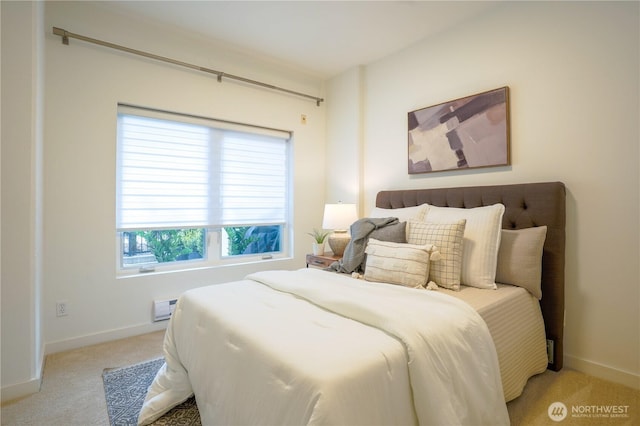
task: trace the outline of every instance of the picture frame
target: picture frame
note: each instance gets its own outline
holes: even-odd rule
[[[488,91],[408,112],[408,174],[415,174],[510,165],[510,128],[509,87],[504,87]]]

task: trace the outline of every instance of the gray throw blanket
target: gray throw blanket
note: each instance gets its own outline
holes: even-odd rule
[[[367,218],[359,219],[350,226],[351,240],[345,249],[343,258],[330,265],[329,269],[339,272],[344,273],[360,272],[360,268],[365,256],[365,249],[370,234],[377,229],[392,225],[397,225],[400,219],[393,217],[385,218]]]

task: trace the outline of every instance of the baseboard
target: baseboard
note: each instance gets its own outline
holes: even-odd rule
[[[582,372],[586,374],[633,388],[640,390],[640,375],[617,369],[601,364],[565,354],[564,357],[564,366],[568,368]]]
[[[83,347],[107,342],[120,339],[136,336],[166,329],[169,321],[166,321],[162,321],[117,329],[114,329],[98,333],[82,336],[75,338],[60,341],[47,343],[45,346],[45,355],[76,349]]]
[[[20,398],[39,392],[41,384],[41,378],[35,378],[26,382],[7,386],[2,388],[0,392],[0,400],[2,404]]]
[[[13,400],[25,397],[40,391],[44,369],[45,357],[44,353],[41,353],[40,359],[38,361],[38,367],[36,373],[35,372],[36,377],[31,379],[26,382],[5,386],[0,389],[0,404],[3,404]]]

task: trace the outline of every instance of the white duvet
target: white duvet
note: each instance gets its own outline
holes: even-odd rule
[[[447,295],[385,284],[370,283],[315,269],[302,269],[297,271],[268,271],[249,275],[245,280],[190,290],[181,297],[168,327],[164,344],[165,362],[150,387],[139,417],[139,424],[149,424],[173,407],[195,394],[203,425],[232,425],[375,424],[494,425],[509,424],[495,348],[485,323],[469,305]]]

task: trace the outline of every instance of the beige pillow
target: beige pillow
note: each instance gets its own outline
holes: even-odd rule
[[[450,223],[456,220],[465,219],[464,242],[461,283],[470,286],[487,289],[496,289],[495,280],[498,250],[500,245],[502,219],[505,209],[503,204],[498,203],[493,205],[474,208],[458,208],[429,206],[425,221],[438,223],[442,222]]]
[[[364,279],[368,281],[391,283],[411,287],[422,287],[426,285],[429,272],[429,264],[431,245],[416,245],[383,241],[370,238],[365,249],[367,256]]]
[[[465,218],[451,223],[431,223],[416,221],[408,221],[407,226],[407,243],[420,245],[427,244],[435,245],[440,254],[440,259],[431,261],[429,271],[429,280],[434,281],[437,285],[454,290],[460,290],[463,249],[463,240],[466,221]]]
[[[547,230],[547,226],[544,226],[515,230],[502,230],[501,242],[498,254],[498,261],[496,275],[496,282],[510,284],[522,287],[528,290],[531,294],[539,299],[542,297],[541,284],[543,248]]]

